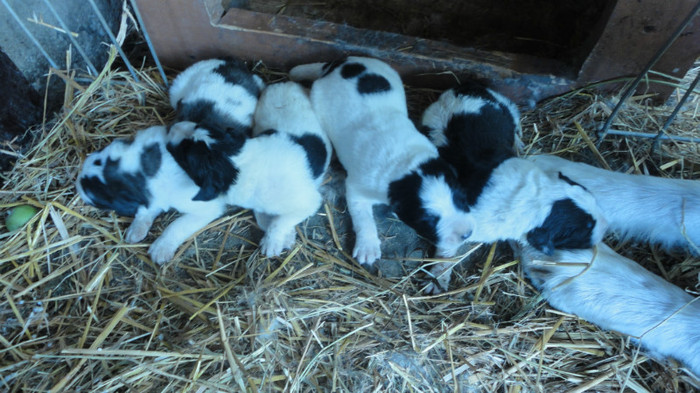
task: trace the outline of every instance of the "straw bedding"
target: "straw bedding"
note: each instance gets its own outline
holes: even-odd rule
[[[173,262],[159,268],[147,256],[148,245],[175,215],[161,216],[144,244],[130,245],[122,241],[129,219],[83,205],[72,184],[86,155],[118,137],[128,137],[138,129],[167,122],[173,117],[156,70],[147,67],[139,70],[140,83],[109,64],[97,78],[82,84],[66,74],[66,105],[60,116],[37,131],[40,137],[7,176],[5,188],[0,193],[0,211],[22,203],[36,206],[40,212],[22,229],[12,234],[0,228],[0,391],[77,391],[238,392],[242,391],[449,392],[669,391],[684,392],[698,387],[699,383],[674,361],[661,363],[649,359],[629,339],[550,308],[523,277],[516,259],[503,247],[485,245],[463,250],[469,255],[453,277],[452,291],[436,297],[421,294],[428,247],[403,225],[380,208],[380,232],[390,248],[379,277],[368,274],[347,256],[353,239],[342,195],[342,171],[333,169],[324,188],[329,200],[314,218],[299,226],[297,246],[279,258],[265,259],[256,250],[262,234],[249,211],[232,209],[180,249]],[[696,145],[665,142],[650,155],[648,141],[609,136],[597,151],[590,142],[596,125],[606,118],[616,98],[582,90],[544,103],[523,115],[527,153],[550,152],[623,171],[697,179],[700,159]],[[616,244],[625,255],[693,293],[698,292],[699,259],[669,255],[642,244]],[[671,109],[664,107],[649,107],[638,96],[618,118],[615,128],[656,131]],[[668,133],[698,136],[697,96],[684,109]],[[416,117],[440,92],[408,88],[409,104]],[[271,80],[282,77],[259,67],[258,71]]]

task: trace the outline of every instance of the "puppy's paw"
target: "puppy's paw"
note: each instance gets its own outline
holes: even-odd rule
[[[449,284],[451,280],[451,276],[453,265],[448,263],[440,263],[433,266],[430,270],[431,281],[427,284],[425,288],[425,292],[431,294],[439,294],[445,292],[449,289]]]
[[[161,265],[172,260],[179,245],[173,244],[163,237],[159,237],[149,248],[149,255],[151,256],[151,260],[157,264]]]
[[[355,245],[353,252],[353,256],[357,261],[361,265],[373,265],[375,261],[381,257],[381,251],[380,247],[381,243],[379,239],[377,238],[368,239],[358,238]]]
[[[137,243],[143,240],[147,236],[150,226],[148,223],[141,221],[134,220],[131,225],[127,229],[125,235],[125,240],[130,244]]]
[[[261,241],[261,252],[267,257],[273,257],[278,256],[286,249],[290,249],[295,243],[295,231],[291,231],[284,234],[272,234],[269,232],[266,233]]]
[[[427,294],[437,295],[443,293],[447,291],[449,287],[449,278],[442,277],[440,278],[434,279],[427,283],[425,287],[424,292]]]

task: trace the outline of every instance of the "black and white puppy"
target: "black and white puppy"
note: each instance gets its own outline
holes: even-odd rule
[[[255,113],[254,142],[259,141],[260,156],[258,160],[263,159],[276,162],[258,162],[256,177],[257,186],[255,198],[274,198],[254,209],[257,223],[266,233],[261,244],[263,253],[268,256],[279,255],[283,250],[292,246],[295,240],[294,227],[319,209],[323,199],[319,190],[329,165],[332,153],[331,143],[316,117],[307,93],[300,85],[294,82],[286,82],[270,85],[263,90]]]
[[[162,263],[171,260],[178,247],[188,238],[225,212],[226,205],[233,205],[253,210],[265,233],[261,243],[262,252],[268,256],[278,255],[293,244],[295,239],[294,226],[317,211],[323,200],[318,189],[330,159],[330,145],[315,116],[307,95],[301,87],[294,83],[270,85],[262,94],[255,115],[262,130],[257,137],[247,138],[235,154],[227,157],[235,171],[225,193],[206,201],[195,198],[202,190],[176,161],[166,146],[192,137],[199,129],[196,123],[183,121],[174,124],[166,134],[166,127],[154,127],[138,132],[133,142],[115,141],[104,149],[88,156],[77,181],[78,191],[85,202],[100,208],[115,210],[118,214],[135,216],[125,236],[128,242],[139,242],[146,236],[155,218],[161,213],[172,208],[182,213],[150,247],[149,252],[154,263]]]
[[[559,173],[584,187],[594,195],[611,230],[624,238],[633,238],[658,244],[668,249],[679,247],[700,255],[700,181],[627,174],[601,169],[587,164],[574,162],[551,155],[538,155],[527,158],[544,171],[554,175]]]
[[[605,329],[613,330],[634,337],[656,358],[674,357],[685,363],[696,375],[700,375],[700,301],[673,284],[646,270],[637,263],[618,254],[601,242],[596,249],[576,250],[556,250],[551,256],[545,255],[526,245],[515,246],[514,250],[520,259],[526,274],[552,306],[562,311],[574,314]]]
[[[605,231],[606,224],[592,195],[579,185],[547,174],[529,161],[516,157],[520,131],[519,113],[515,105],[500,94],[476,84],[469,84],[445,91],[438,100],[427,108],[422,117],[422,128],[436,145],[441,157],[456,169],[459,183],[467,200],[462,207],[473,218],[474,226],[469,242],[492,242],[511,239],[526,242],[544,253],[551,254],[556,249],[572,249],[589,248],[601,241]],[[439,277],[438,282],[446,286],[450,277],[449,264],[438,264],[430,271]]]
[[[167,138],[167,129],[163,126],[154,126],[136,133],[132,141],[117,139],[103,149],[87,156],[77,180],[76,186],[81,198],[85,203],[103,209],[116,211],[116,214],[135,217],[125,233],[125,240],[130,243],[138,243],[146,237],[156,217],[171,208],[183,214],[169,225],[149,249],[152,260],[157,263],[162,263],[171,259],[179,245],[196,232],[224,213],[226,204],[222,197],[207,201],[194,200],[200,189],[188,175],[176,162],[166,148]]]
[[[439,255],[452,256],[459,246],[472,233],[473,221],[459,208],[461,197],[454,188],[455,171],[439,157],[436,147],[419,132],[408,117],[404,90],[399,74],[387,64],[376,59],[357,57],[350,57],[341,63],[319,63],[297,66],[290,71],[292,80],[314,80],[310,93],[313,107],[336,152],[338,159],[347,172],[346,197],[356,237],[353,255],[361,265],[371,265],[381,256],[380,243],[372,209],[373,204],[389,204],[400,219],[414,229],[422,236],[435,243]]]
[[[253,123],[253,116],[259,96],[264,84],[260,77],[249,72],[243,63],[232,59],[210,59],[195,63],[178,75],[173,82],[169,91],[171,106],[177,110],[177,121],[195,123],[196,130],[191,137],[170,141],[168,149],[176,160],[200,188],[200,192],[195,196],[195,200],[211,200],[227,192],[235,177],[236,170],[232,165],[228,157],[238,153],[246,139],[250,137]]]

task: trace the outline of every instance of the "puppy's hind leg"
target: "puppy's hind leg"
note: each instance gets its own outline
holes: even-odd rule
[[[218,207],[202,208],[198,213],[186,213],[179,217],[168,226],[161,235],[149,248],[149,253],[153,262],[160,264],[170,261],[173,257],[178,247],[198,231],[223,214],[224,210],[223,206]]]
[[[256,220],[258,220],[258,225],[266,232],[260,243],[262,253],[268,257],[279,256],[285,249],[289,249],[294,245],[296,236],[295,226],[316,213],[321,205],[323,199],[319,191],[314,189],[313,191],[308,193],[302,192],[305,196],[299,200],[299,202],[294,204],[294,210],[274,215],[261,212],[255,212]]]
[[[646,270],[638,264],[616,253],[601,242],[595,250],[557,250],[552,257],[540,254],[526,247],[520,250],[520,258],[527,275],[552,306],[565,312],[572,313],[603,328],[629,335],[638,340],[654,357],[661,358],[672,356],[682,361],[695,373],[700,375],[700,332],[697,327],[700,323],[700,301],[673,284]]]
[[[264,231],[267,231],[267,229],[270,225],[271,222],[275,216],[265,213],[258,211],[254,211],[254,216],[256,220],[257,225]]]
[[[451,279],[451,274],[455,264],[447,262],[440,262],[432,266],[430,270],[430,274],[432,277],[433,281],[428,284],[425,288],[425,292],[431,294],[439,294],[448,290]]]
[[[138,209],[132,222],[125,232],[125,240],[129,243],[138,243],[146,237],[152,225],[154,220],[162,211],[161,209],[149,209],[143,206]]]
[[[263,213],[256,213],[256,219],[262,219],[263,223],[258,220],[258,224],[265,230],[265,234],[260,242],[261,252],[267,257],[279,256],[285,249],[289,249],[294,245],[296,237],[295,226],[303,221],[307,218],[315,213],[320,205],[320,193],[318,199],[318,203],[311,203],[304,208],[294,212],[277,215],[270,215]]]
[[[354,231],[356,235],[356,242],[353,251],[353,257],[362,265],[371,270],[374,263],[381,255],[380,241],[377,230],[376,223],[373,216],[373,201],[358,195],[357,191],[346,182],[346,196],[349,213],[351,217]]]

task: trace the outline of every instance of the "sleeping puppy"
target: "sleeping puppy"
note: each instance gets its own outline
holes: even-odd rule
[[[560,174],[581,185],[594,195],[611,230],[624,238],[633,238],[658,244],[667,249],[679,247],[700,255],[700,182],[696,180],[685,180],[626,174],[602,169],[550,155],[538,155],[527,158],[544,171],[554,175]]]
[[[700,322],[700,301],[683,290],[645,269],[637,263],[616,253],[601,242],[596,249],[576,250],[558,250],[551,256],[543,255],[529,246],[515,246],[514,250],[520,259],[525,273],[553,307],[564,312],[574,314],[605,329],[613,330],[633,337],[656,358],[674,357],[685,363],[696,375],[700,375],[700,332],[697,327]]]
[[[152,260],[157,263],[164,263],[172,258],[178,246],[200,229],[224,213],[226,204],[222,197],[208,201],[198,201],[192,199],[201,190],[188,175],[176,162],[166,148],[167,138],[167,129],[163,126],[155,126],[138,132],[132,141],[117,139],[102,150],[92,153],[86,158],[76,184],[80,196],[85,203],[103,209],[116,211],[116,214],[135,217],[125,233],[125,240],[130,243],[138,243],[146,237],[156,217],[171,208],[179,211],[182,215],[172,222],[152,245],[149,250]]]
[[[166,145],[192,136],[198,131],[197,124],[190,122],[178,122],[166,133],[166,127],[154,127],[138,132],[133,142],[117,140],[101,151],[91,154],[86,160],[77,182],[78,191],[85,202],[96,207],[113,210],[122,215],[133,215],[134,219],[126,234],[126,241],[134,243],[144,239],[156,217],[161,213],[172,208],[182,213],[150,247],[149,252],[154,263],[162,263],[171,260],[178,247],[189,237],[225,212],[226,205],[233,205],[253,210],[265,233],[261,243],[261,251],[267,256],[276,256],[295,241],[294,226],[316,212],[322,201],[318,188],[330,159],[330,145],[319,125],[307,96],[299,85],[291,83],[270,86],[263,92],[255,115],[260,125],[267,128],[256,137],[246,138],[237,153],[227,157],[234,169],[233,178],[225,193],[207,201],[198,200],[194,197],[202,190],[174,159]]]
[[[474,220],[473,232],[468,241],[488,243],[508,239],[526,242],[540,251],[550,255],[556,249],[570,249],[589,248],[601,241],[605,230],[605,223],[592,195],[578,185],[545,173],[528,161],[517,157],[520,129],[519,113],[515,105],[500,94],[476,84],[467,84],[444,92],[437,101],[428,107],[422,116],[422,128],[438,148],[440,156],[457,170],[458,183],[463,189],[466,201],[464,208]],[[442,278],[441,283],[449,284],[450,264],[437,264],[430,272]]]
[[[294,244],[295,236],[294,227],[319,209],[322,203],[322,196],[319,189],[329,165],[332,153],[331,143],[320,125],[312,108],[308,95],[299,84],[291,82],[268,85],[261,95],[255,114],[254,141],[259,141],[260,157],[275,162],[261,165],[257,181],[262,187],[257,188],[258,198],[266,198],[261,194],[274,195],[276,199],[270,201],[269,206],[263,204],[254,210],[257,223],[266,232],[261,245],[263,253],[268,256],[279,255],[283,249],[289,248]]]
[[[211,59],[198,62],[189,67],[176,77],[169,90],[170,102],[177,112],[177,122],[188,122],[196,124],[196,131],[188,138],[171,138],[168,149],[178,163],[201,189],[194,199],[204,201],[211,200],[227,192],[235,176],[235,171],[228,157],[237,154],[247,138],[251,136],[253,117],[259,95],[264,85],[262,79],[248,71],[244,64],[232,59]]]
[[[320,63],[297,66],[290,71],[290,78],[294,80],[314,80],[310,94],[313,107],[336,152],[338,159],[347,172],[346,197],[356,237],[353,255],[360,264],[370,267],[381,255],[379,239],[372,209],[373,204],[389,204],[401,220],[437,246],[437,255],[452,256],[462,242],[470,236],[474,222],[460,207],[462,198],[455,186],[455,170],[439,157],[436,147],[418,131],[408,117],[404,89],[398,73],[385,63],[375,59],[359,57],[350,57],[338,64]]]

